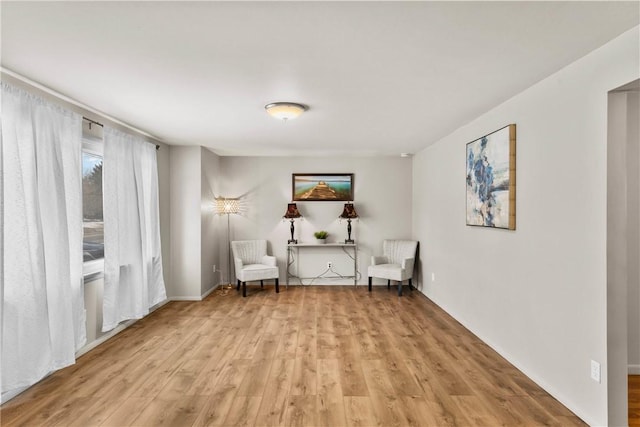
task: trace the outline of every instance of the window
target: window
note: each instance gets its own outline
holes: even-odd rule
[[[103,208],[103,186],[102,173],[103,159],[102,136],[96,130],[102,131],[98,126],[88,127],[85,121],[83,137],[82,162],[82,185],[83,207],[83,246],[84,270],[85,276],[102,272],[104,264],[104,231]]]
[[[83,202],[83,242],[84,262],[104,258],[104,231],[103,212],[102,189],[102,157],[85,152],[83,152],[82,160],[83,164],[83,176],[82,180]]]

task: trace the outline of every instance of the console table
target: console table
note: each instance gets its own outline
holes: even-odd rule
[[[353,277],[354,281],[354,286],[357,286],[357,277],[358,273],[357,264],[357,244],[353,243],[341,243],[327,243],[323,244],[313,243],[291,243],[287,245],[287,255],[286,278],[286,287],[288,287],[290,277],[298,277],[291,275],[289,269],[293,261],[293,251],[295,251],[299,260],[301,250],[308,248],[325,248],[334,250],[338,248],[344,251],[353,261],[354,272],[353,276],[344,276],[345,278],[349,278]],[[349,250],[353,250],[353,257],[349,251]]]

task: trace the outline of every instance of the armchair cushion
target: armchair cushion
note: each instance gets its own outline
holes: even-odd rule
[[[274,266],[270,266],[262,264],[247,264],[242,266],[241,270],[236,272],[237,279],[243,282],[247,282],[268,279],[274,279],[279,277],[279,273],[278,268]]]
[[[380,264],[373,266],[369,266],[368,271],[368,277],[374,277],[397,281],[403,281],[408,279],[412,277],[412,270],[410,273],[408,269],[404,268],[399,264]]]

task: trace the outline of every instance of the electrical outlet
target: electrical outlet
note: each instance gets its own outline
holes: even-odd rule
[[[328,261],[327,264],[327,269],[331,269],[333,265],[334,264],[330,261]]]
[[[601,379],[601,364],[593,360],[591,360],[591,379],[592,379],[597,382],[600,383]]]
[[[435,282],[435,274],[433,271],[431,274],[431,281],[434,282]]]
[[[217,270],[216,271],[216,266],[214,263],[213,268],[213,269],[214,274]]]

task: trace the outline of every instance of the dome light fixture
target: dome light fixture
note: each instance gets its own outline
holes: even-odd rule
[[[302,104],[289,102],[276,102],[265,105],[265,109],[269,115],[275,118],[285,121],[296,118],[301,115],[304,111],[308,110],[308,107]]]

